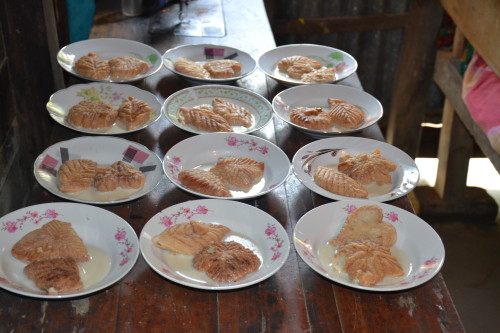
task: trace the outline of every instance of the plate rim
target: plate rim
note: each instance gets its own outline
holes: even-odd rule
[[[135,266],[138,260],[140,253],[139,237],[129,222],[117,214],[103,208],[87,204],[74,202],[48,202],[46,203],[40,203],[19,208],[8,213],[1,217],[0,220],[5,220],[8,216],[21,213],[30,209],[34,209],[40,207],[72,206],[85,207],[86,210],[92,210],[113,216],[122,223],[124,228],[127,228],[127,235],[134,241],[133,245],[137,248],[134,255],[127,263],[127,269],[117,277],[97,288],[90,288],[86,291],[79,291],[71,293],[60,294],[54,295],[22,291],[13,287],[5,286],[2,280],[0,283],[0,288],[18,295],[23,296],[49,300],[56,299],[69,299],[99,293],[125,278]],[[0,247],[0,251],[4,251],[6,247]],[[6,278],[5,280],[10,283]]]
[[[378,292],[382,293],[400,291],[411,289],[422,285],[428,282],[438,274],[442,268],[445,260],[446,252],[442,239],[432,226],[420,217],[402,208],[392,205],[384,203],[372,201],[365,199],[353,199],[351,200],[341,200],[324,204],[311,209],[299,218],[294,227],[292,235],[295,250],[299,255],[302,260],[306,263],[308,267],[328,280],[350,288],[366,291]],[[436,238],[439,249],[442,253],[442,257],[437,266],[430,274],[423,276],[421,280],[396,287],[391,287],[391,285],[381,286],[365,286],[356,284],[329,276],[313,265],[310,264],[307,257],[299,249],[296,244],[298,243],[296,235],[297,227],[303,222],[305,218],[310,212],[328,209],[333,206],[347,205],[348,204],[368,205],[372,204],[380,207],[397,211],[401,213],[410,215],[414,217],[414,221],[421,224],[430,231],[432,235]]]
[[[227,201],[246,200],[259,197],[268,194],[286,182],[292,172],[292,164],[285,152],[277,145],[265,139],[248,134],[242,133],[220,132],[203,134],[204,139],[209,136],[237,135],[249,138],[261,140],[267,144],[274,146],[282,157],[288,161],[288,166],[287,175],[277,184],[271,188],[268,188],[266,191],[247,196],[231,197],[221,197],[204,194],[195,191],[183,186],[182,184],[178,184],[176,180],[171,178],[167,171],[167,157],[172,149],[181,143],[186,144],[187,141],[196,140],[201,140],[200,136],[192,136],[181,141],[172,146],[165,154],[162,160],[162,164],[163,172],[170,182],[171,182],[178,188],[194,195],[198,197]]]
[[[208,198],[203,199],[197,199],[185,201],[165,208],[153,215],[144,225],[139,234],[139,245],[142,256],[150,268],[160,275],[163,278],[175,283],[183,286],[201,290],[216,291],[235,290],[256,285],[274,276],[285,264],[290,254],[292,246],[286,230],[277,219],[267,212],[249,204],[244,203],[237,201],[230,201]],[[254,210],[258,210],[263,214],[267,215],[281,231],[285,237],[283,237],[284,242],[288,248],[279,259],[280,261],[276,268],[260,278],[250,282],[240,285],[224,286],[222,285],[209,287],[205,287],[180,280],[168,276],[155,267],[144,253],[143,247],[147,241],[143,236],[143,232],[148,224],[153,221],[154,218],[165,211],[179,207],[182,205],[195,204],[207,203],[215,202],[222,205],[233,205],[242,207],[249,206],[247,209]]]
[[[142,144],[137,142],[128,140],[120,137],[110,136],[92,136],[89,135],[85,136],[81,136],[57,142],[48,147],[36,157],[33,163],[33,174],[39,185],[43,187],[47,191],[56,196],[63,199],[72,201],[76,203],[98,205],[108,205],[119,204],[136,200],[146,195],[154,190],[162,180],[164,172],[162,172],[155,184],[151,188],[150,190],[141,195],[129,197],[123,199],[107,201],[103,202],[99,201],[92,201],[65,196],[62,192],[53,190],[45,186],[43,182],[41,182],[37,173],[37,167],[38,163],[48,151],[50,149],[65,142],[89,139],[116,141],[123,141],[140,147],[149,153],[158,162],[157,165],[163,168],[162,164],[162,159],[154,152]]]
[[[96,82],[81,83],[75,84],[61,89],[51,94],[47,103],[46,104],[46,108],[49,114],[54,121],[63,126],[70,129],[78,132],[87,134],[92,135],[105,135],[109,136],[127,134],[139,131],[146,128],[154,123],[160,119],[162,115],[162,104],[157,96],[150,92],[146,90],[142,89],[130,84],[124,83],[120,84],[115,82],[95,81]],[[85,128],[80,129],[71,125],[65,121],[62,122],[57,119],[49,108],[49,104],[56,95],[64,93],[77,88],[82,89],[86,86],[100,86],[103,85],[111,85],[117,87],[126,87],[126,88],[146,93],[154,97],[157,102],[158,114],[151,120],[147,122],[142,125],[131,130],[124,130],[116,133],[98,132],[86,130]],[[64,117],[67,118],[67,112]]]
[[[253,73],[257,68],[257,61],[252,55],[245,51],[231,46],[219,44],[205,43],[201,43],[197,44],[185,44],[176,46],[168,49],[162,55],[162,60],[163,66],[174,74],[178,75],[186,80],[200,83],[209,84],[220,84],[226,82],[233,82],[243,78]],[[181,73],[167,66],[168,61],[167,58],[167,53],[175,51],[180,50],[184,48],[191,48],[194,47],[221,47],[237,51],[242,53],[251,59],[253,63],[253,68],[248,72],[242,74],[235,77],[227,78],[210,78],[208,79],[200,78]]]
[[[56,59],[60,67],[70,74],[87,81],[94,82],[122,83],[127,83],[142,80],[152,75],[157,73],[162,67],[163,62],[161,53],[153,47],[147,44],[139,42],[135,40],[124,38],[111,38],[93,38],[77,41],[66,45],[60,48],[56,55]],[[135,77],[130,79],[120,80],[113,80],[110,78],[101,80],[93,79],[83,76],[78,73],[72,69],[71,70],[66,67],[60,56],[63,52],[66,48],[66,50],[72,47],[78,46],[77,44],[83,45],[88,44],[95,41],[99,42],[122,43],[127,43],[131,45],[133,44],[139,46],[149,49],[152,52],[158,57],[158,62],[152,67],[151,72],[146,73]]]
[[[269,77],[286,86],[292,87],[295,86],[309,85],[318,84],[313,82],[310,83],[306,82],[301,82],[279,77],[270,73],[261,66],[261,59],[266,56],[268,56],[274,51],[278,49],[282,50],[282,49],[302,47],[310,47],[328,49],[332,50],[337,51],[347,56],[350,60],[354,62],[354,67],[352,71],[346,75],[332,82],[323,84],[334,84],[339,82],[349,77],[353,74],[356,73],[359,65],[355,57],[349,53],[343,50],[333,47],[319,44],[307,43],[296,43],[292,44],[280,45],[261,54],[257,60],[257,65],[259,69]]]
[[[206,132],[202,131],[186,126],[180,126],[171,120],[168,114],[167,108],[167,104],[175,98],[182,94],[188,93],[190,90],[207,89],[233,90],[253,97],[265,104],[269,112],[268,112],[266,121],[262,124],[253,128],[250,128],[242,132],[238,132],[237,134],[249,134],[260,130],[266,126],[272,121],[274,113],[272,105],[266,98],[259,94],[250,90],[241,87],[224,85],[216,84],[208,84],[206,85],[192,86],[184,88],[168,96],[162,104],[161,113],[171,124],[180,129],[187,132],[199,135],[217,133],[237,133],[235,132]]]
[[[281,120],[293,127],[314,137],[321,138],[333,137],[338,136],[355,133],[367,128],[375,124],[383,117],[384,113],[383,107],[381,103],[377,98],[365,91],[360,89],[340,84],[334,84],[316,83],[318,84],[301,85],[292,87],[284,90],[275,95],[271,103],[274,114]],[[292,123],[290,120],[284,117],[275,110],[275,104],[278,104],[277,99],[285,94],[289,94],[295,90],[308,89],[313,89],[318,87],[335,90],[344,90],[358,95],[367,97],[375,103],[380,111],[374,119],[370,122],[366,123],[359,127],[354,129],[346,129],[342,131],[329,131],[312,129]]]
[[[312,187],[302,179],[302,176],[295,166],[295,162],[301,159],[299,155],[304,153],[307,149],[316,145],[320,145],[329,141],[348,141],[357,142],[359,146],[363,146],[363,142],[382,146],[386,148],[397,152],[406,159],[413,161],[412,169],[416,172],[416,178],[415,182],[410,189],[403,193],[397,193],[391,197],[386,197],[395,190],[393,189],[388,193],[381,195],[367,198],[366,200],[383,203],[399,198],[413,191],[418,184],[420,177],[420,172],[414,160],[406,153],[397,147],[382,141],[369,138],[349,136],[340,136],[334,137],[326,138],[309,143],[298,149],[294,155],[291,162],[294,175],[298,178],[301,184],[317,194],[332,200],[352,200],[356,198],[339,195],[325,190],[316,185]]]

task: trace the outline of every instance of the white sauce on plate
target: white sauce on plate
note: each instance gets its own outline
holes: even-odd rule
[[[97,283],[107,276],[110,270],[111,264],[111,260],[107,253],[103,249],[93,246],[86,245],[87,250],[92,258],[87,262],[79,264],[80,273],[80,277],[85,289]]]

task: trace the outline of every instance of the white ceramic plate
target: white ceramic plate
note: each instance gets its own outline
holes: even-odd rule
[[[228,102],[244,107],[252,113],[253,117],[253,121],[251,126],[247,128],[242,126],[232,126],[235,133],[251,133],[260,129],[266,125],[271,121],[273,114],[271,104],[265,98],[258,94],[246,89],[237,87],[220,85],[206,85],[202,86],[188,87],[169,96],[165,101],[163,105],[162,111],[168,120],[176,126],[189,132],[197,134],[210,133],[192,126],[179,122],[177,116],[178,111],[180,107],[192,107],[204,104],[211,104],[214,98],[220,98]]]
[[[320,62],[323,67],[335,67],[337,72],[334,83],[342,80],[356,72],[357,68],[357,61],[349,54],[341,50],[331,47],[313,44],[290,44],[288,45],[280,46],[266,52],[259,57],[258,62],[259,68],[267,75],[282,84],[286,86],[306,85],[311,84],[292,78],[285,73],[278,70],[277,65],[280,60],[286,57],[293,56],[304,56]]]
[[[106,204],[112,204],[130,201],[140,197],[152,191],[159,183],[163,175],[161,159],[154,153],[141,144],[116,137],[80,137],[54,144],[37,157],[34,164],[34,175],[40,185],[53,194],[66,199],[83,203]],[[74,193],[65,193],[60,191],[58,187],[59,183],[57,176],[58,169],[64,162],[72,159],[89,159],[94,161],[99,165],[109,165],[117,161],[123,161],[142,171],[146,177],[145,185],[139,190],[117,190],[109,192],[99,192],[95,190],[86,190]]]
[[[310,211],[300,218],[294,229],[294,245],[298,254],[314,271],[333,281],[354,288],[373,291],[397,291],[412,288],[427,282],[437,274],[444,263],[445,253],[444,247],[440,238],[433,228],[424,221],[410,212],[388,204],[374,202],[369,200],[350,200],[330,203],[318,207]],[[393,249],[402,254],[398,259],[406,274],[401,280],[385,285],[363,286],[353,282],[347,275],[337,272],[331,265],[331,258],[335,250],[326,243],[338,234],[346,218],[355,208],[369,204],[378,205],[383,211],[385,222],[389,222],[396,228],[398,238]]]
[[[247,199],[266,194],[282,184],[288,177],[291,167],[289,159],[281,149],[269,141],[251,135],[231,133],[212,133],[192,137],[184,140],[172,147],[166,154],[163,161],[164,172],[171,181],[180,188],[195,195],[208,198],[231,199]],[[178,178],[178,174],[183,170],[198,168],[208,170],[216,163],[219,158],[228,156],[246,157],[265,163],[264,175],[260,182],[254,185],[248,192],[231,190],[232,197],[225,198],[212,196],[196,192],[182,185]]]
[[[211,199],[203,199],[184,202],[165,209],[151,218],[142,229],[140,236],[140,243],[141,253],[150,267],[163,277],[183,285],[199,289],[216,290],[226,290],[240,288],[255,284],[268,278],[277,272],[286,261],[291,247],[286,232],[279,222],[267,213],[252,206],[240,202]],[[206,223],[212,223],[224,225],[232,230],[224,240],[234,240],[253,250],[261,259],[262,264],[258,270],[235,282],[223,283],[211,280],[203,273],[196,271],[192,266],[191,261],[193,256],[181,255],[177,254],[179,262],[172,262],[168,260],[169,251],[158,248],[152,245],[151,239],[162,232],[167,228],[178,223],[188,222],[192,220],[197,220]]]
[[[7,214],[0,219],[0,287],[15,293],[26,296],[49,299],[60,299],[87,295],[103,289],[115,283],[127,274],[135,264],[139,254],[139,243],[136,233],[124,219],[104,209],[94,206],[75,203],[48,203],[26,207]],[[15,243],[28,233],[40,227],[54,219],[71,223],[74,230],[82,239],[89,252],[93,257],[90,262],[85,264],[90,275],[80,275],[85,286],[82,290],[70,293],[57,295],[50,295],[36,287],[33,281],[26,277],[23,271],[26,264],[12,256],[11,249]],[[100,265],[99,257],[110,265]]]
[[[160,53],[155,49],[145,44],[131,40],[112,38],[100,38],[98,39],[89,39],[73,43],[61,48],[57,55],[57,61],[62,68],[71,74],[86,80],[92,81],[115,82],[130,82],[143,79],[157,72],[162,67],[162,58]],[[130,56],[150,63],[150,69],[145,73],[130,79],[122,80],[112,80],[110,77],[102,80],[96,80],[88,78],[82,76],[75,70],[74,66],[77,60],[83,56],[87,55],[90,51],[100,56],[104,60],[108,60],[122,56]]]
[[[58,91],[51,96],[47,105],[47,109],[50,115],[55,121],[64,126],[83,133],[94,134],[113,135],[134,132],[143,129],[157,120],[161,117],[161,104],[157,98],[151,93],[131,85],[110,83],[91,83],[89,84],[78,84]],[[125,126],[118,121],[108,128],[95,130],[74,126],[67,121],[67,116],[71,107],[84,100],[99,101],[112,105],[118,108],[122,103],[126,99],[131,96],[146,102],[150,106],[152,113],[149,120],[140,126],[131,130],[127,130]]]
[[[376,98],[362,90],[346,86],[338,85],[319,84],[315,85],[299,86],[286,89],[275,96],[272,102],[273,111],[278,117],[292,126],[314,137],[329,137],[342,134],[354,133],[375,124],[383,116],[383,108],[380,102]],[[321,107],[325,110],[328,110],[328,98],[338,99],[343,100],[360,108],[365,114],[365,120],[357,129],[350,129],[334,125],[330,130],[319,130],[311,129],[292,123],[289,116],[290,112],[297,107]]]
[[[247,53],[241,50],[223,45],[203,44],[199,44],[197,45],[184,45],[173,48],[166,51],[163,56],[163,63],[166,68],[183,78],[190,83],[195,85],[206,84],[230,84],[252,73],[256,67],[256,61]],[[242,66],[242,72],[236,77],[216,79],[217,78],[209,78],[209,79],[193,77],[179,72],[175,70],[174,65],[175,61],[179,58],[183,58],[202,64],[212,60],[231,59],[240,62]]]
[[[341,156],[349,155],[354,156],[358,154],[371,154],[376,147],[386,159],[396,164],[397,168],[395,171],[391,172],[392,184],[384,185],[380,187],[375,184],[370,184],[365,187],[369,194],[368,199],[374,201],[382,202],[392,200],[407,194],[417,186],[420,176],[418,168],[413,159],[404,152],[392,145],[379,141],[365,138],[353,137],[335,137],[316,141],[306,145],[297,151],[292,160],[292,164],[294,172],[298,179],[307,187],[316,193],[334,200],[345,200],[350,198],[344,196],[332,193],[320,187],[314,182],[313,177],[315,169],[319,166],[328,166],[335,167],[339,162]]]

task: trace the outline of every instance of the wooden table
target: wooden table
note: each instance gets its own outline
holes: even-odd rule
[[[203,291],[182,286],[165,279],[153,271],[141,256],[133,268],[122,280],[106,289],[86,297],[66,300],[48,301],[19,296],[10,292],[0,291],[0,332],[296,332],[373,332],[377,331],[398,332],[461,332],[463,327],[441,274],[422,286],[402,292],[374,293],[349,288],[330,281],[317,274],[300,259],[292,246],[288,259],[281,270],[267,280],[243,289],[219,292]],[[220,38],[183,37],[167,34],[152,36],[147,33],[148,18],[124,18],[115,13],[98,17],[117,21],[95,24],[91,38],[104,37],[129,38],[152,45],[162,53],[172,46],[190,43],[205,43],[226,44],[246,51],[256,58],[275,45],[262,1],[256,0],[242,1],[227,0],[223,2],[227,36]],[[292,174],[286,182],[267,195],[244,201],[269,213],[282,224],[291,240],[294,226],[302,215],[315,207],[331,201],[313,193]],[[159,185],[148,195],[128,203],[103,207],[126,219],[138,234],[146,222],[159,211],[172,205],[197,198],[179,189],[164,177]],[[126,139],[142,143],[161,157],[176,143],[193,135],[172,126],[164,117],[146,129],[132,134],[122,135]],[[284,150],[291,160],[295,152],[313,139],[274,117],[274,121],[254,134],[275,143]],[[152,91],[162,100],[174,92],[188,85],[163,67],[160,72],[139,83],[139,87]],[[270,99],[283,88],[258,71],[236,83],[240,86],[255,91]],[[37,186],[29,204],[64,201]],[[80,135],[55,123],[51,137],[51,144]],[[383,140],[379,127],[375,125],[356,135]],[[410,201],[404,197],[388,203],[412,211]],[[352,76],[341,83],[362,88],[356,76]]]

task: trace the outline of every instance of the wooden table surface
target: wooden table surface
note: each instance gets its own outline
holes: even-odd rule
[[[283,267],[273,276],[255,285],[235,290],[217,292],[194,289],[170,282],[152,270],[141,256],[131,271],[120,281],[102,291],[81,298],[60,300],[46,300],[26,297],[0,290],[0,332],[377,332],[461,332],[463,327],[441,274],[421,286],[401,292],[374,293],[353,289],[332,282],[316,273],[300,259],[292,244],[289,256]],[[174,36],[171,32],[153,35],[148,33],[148,17],[126,18],[115,12],[99,11],[90,38],[107,37],[127,38],[152,45],[162,54],[169,48],[183,44],[213,43],[242,49],[257,59],[263,52],[273,48],[275,44],[262,1],[258,0],[239,1],[224,0],[223,5],[227,35],[215,38]],[[292,173],[285,183],[266,195],[245,202],[269,213],[281,223],[292,241],[293,228],[301,216],[313,208],[332,201],[311,192]],[[199,198],[179,189],[164,176],[161,182],[150,194],[131,202],[103,207],[127,220],[139,235],[145,223],[159,211],[178,203]],[[163,117],[146,129],[120,137],[143,144],[161,157],[176,143],[193,135],[174,126]],[[297,150],[315,139],[294,129],[275,117],[271,123],[254,134],[278,145],[291,159]],[[159,72],[137,84],[141,88],[151,91],[163,102],[170,94],[189,85],[163,67]],[[272,100],[273,96],[284,88],[257,70],[252,75],[237,82],[238,86],[252,90]],[[82,135],[55,123],[50,143],[62,141]],[[29,204],[65,201],[36,186]],[[384,140],[376,124],[355,135]],[[411,211],[412,207],[406,196],[388,203]],[[354,75],[340,83],[361,88],[360,80]]]

